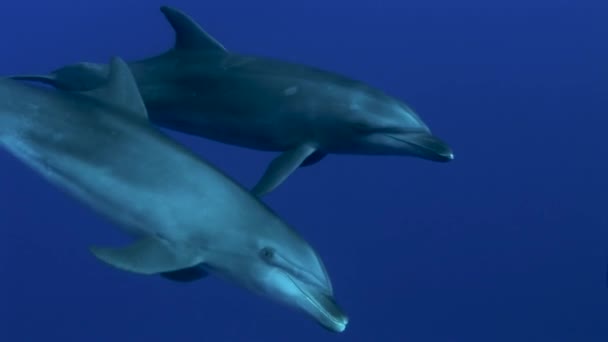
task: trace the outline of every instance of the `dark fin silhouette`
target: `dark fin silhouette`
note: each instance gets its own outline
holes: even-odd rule
[[[166,6],[162,6],[160,9],[175,31],[175,42],[174,49],[179,50],[202,50],[218,52],[227,52],[224,46],[207,33],[189,16],[180,10]]]
[[[191,282],[199,280],[208,276],[209,274],[202,267],[198,266],[186,268],[180,270],[169,272],[165,272],[160,274],[163,278],[174,281],[179,282]]]
[[[272,161],[259,181],[252,190],[253,195],[260,197],[272,191],[287,179],[291,173],[297,169],[305,160],[316,152],[316,148],[307,144],[303,144],[284,152]]]
[[[58,86],[57,81],[57,80],[55,76],[51,74],[47,75],[20,75],[8,76],[7,78],[15,80],[26,81],[37,82],[41,83],[65,90],[66,89],[62,89],[60,83]]]
[[[320,151],[315,151],[315,152],[304,160],[300,166],[301,167],[311,166],[312,165],[317,163],[323,159],[327,154],[327,153]]]
[[[110,63],[109,73],[105,84],[95,89],[81,93],[98,99],[103,102],[112,104],[119,108],[137,115],[147,120],[147,111],[135,80],[126,62],[118,57],[113,57]]]

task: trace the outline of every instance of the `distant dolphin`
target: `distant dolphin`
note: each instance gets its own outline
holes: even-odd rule
[[[453,159],[453,153],[448,145],[433,135],[427,126],[413,110],[405,104],[363,83],[327,71],[277,60],[229,53],[221,44],[209,35],[191,18],[179,10],[164,6],[160,9],[176,32],[174,48],[158,56],[134,62],[130,64],[152,122],[171,129],[249,148],[272,151],[284,151],[270,165],[252,191],[261,197],[282,183],[296,168],[316,163],[327,154],[409,155],[431,160],[445,162]],[[61,68],[48,75],[30,75],[12,76],[16,79],[41,81],[65,90],[84,90],[94,88],[103,81],[107,72],[107,66],[89,63],[79,63]]]
[[[334,300],[332,286],[322,261],[310,245],[258,199],[211,165],[203,161],[152,126],[148,120],[145,108],[127,64],[120,59],[113,58],[106,84],[97,89],[81,93],[71,93],[23,84],[9,79],[0,80],[0,145],[52,183],[96,210],[136,238],[135,242],[125,247],[111,248],[91,247],[92,251],[97,258],[120,269],[141,274],[163,274],[166,278],[182,281],[191,281],[203,277],[207,271],[233,281],[248,289],[304,311],[329,330],[339,332],[344,331],[348,320]]]

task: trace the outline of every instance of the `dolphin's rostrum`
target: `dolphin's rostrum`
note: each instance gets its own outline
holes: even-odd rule
[[[340,332],[345,329],[348,319],[334,300],[331,282],[320,257],[304,239],[257,198],[215,168],[152,126],[134,80],[125,62],[114,57],[105,81],[87,92],[66,92],[24,84],[10,79],[0,80],[0,145],[52,183],[94,209],[134,237],[134,243],[123,247],[90,247],[97,258],[119,269],[142,274],[161,274],[176,281],[192,281],[201,278],[208,272],[233,281],[242,286],[305,312],[330,331]]]
[[[167,128],[253,149],[282,152],[270,165],[252,191],[260,196],[279,186],[297,167],[314,164],[330,154],[407,155],[430,160],[446,162],[454,158],[449,146],[434,135],[414,110],[404,103],[364,83],[324,70],[278,60],[232,53],[207,33],[191,17],[176,9],[164,6],[160,9],[175,30],[175,46],[161,55],[129,63],[134,75],[152,121]],[[94,88],[104,80],[107,73],[107,65],[80,63],[61,68],[48,75],[17,76],[13,78],[46,82],[64,90],[84,90]]]

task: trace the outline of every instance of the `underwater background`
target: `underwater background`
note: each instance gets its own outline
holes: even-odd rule
[[[330,155],[319,164],[299,170],[263,200],[303,235],[320,254],[328,268],[337,299],[351,319],[344,334],[329,333],[305,316],[212,276],[189,285],[119,271],[93,258],[87,246],[128,241],[123,233],[89,209],[55,188],[2,149],[0,158],[0,341],[388,341],[537,341],[608,342],[608,292],[606,274],[608,244],[608,4],[604,1],[359,0],[257,1],[144,1],[140,0],[70,1],[22,0],[3,4],[0,14],[0,74],[45,73],[63,65],[83,61],[106,63],[115,54],[129,61],[161,53],[173,45],[173,31],[158,9],[165,4],[184,10],[230,51],[278,58],[335,71],[369,83],[412,105],[430,127],[454,148],[455,160],[446,164],[405,157]],[[162,129],[247,187],[252,187],[276,153],[248,150]]]

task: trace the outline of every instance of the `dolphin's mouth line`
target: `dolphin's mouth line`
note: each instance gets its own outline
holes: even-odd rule
[[[386,134],[386,136],[403,143],[410,145],[415,146],[426,151],[431,152],[437,154],[437,152],[423,145],[415,143],[416,142],[408,141],[406,140],[395,136],[391,134]]]
[[[413,145],[421,148],[426,150],[430,150],[429,149],[419,144],[414,143],[410,141],[404,140],[406,139],[399,138],[391,134],[387,134],[385,135],[393,139],[409,145]]]
[[[334,323],[338,325],[343,325],[343,322],[341,322],[336,319],[323,307],[309,295],[307,291],[304,291],[292,277],[288,274],[286,274],[290,280],[300,291],[305,297],[307,301],[308,301],[317,309],[327,318]]]

